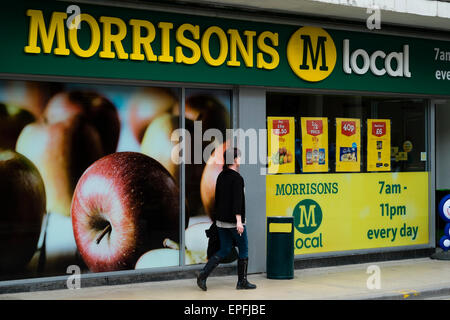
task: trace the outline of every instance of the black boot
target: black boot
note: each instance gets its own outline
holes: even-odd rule
[[[218,265],[220,261],[220,259],[217,255],[213,255],[208,261],[204,268],[200,272],[197,277],[197,284],[203,291],[207,291],[206,282],[207,279],[210,274]]]
[[[248,258],[244,259],[238,259],[238,281],[236,287],[236,289],[255,289],[256,285],[250,283],[247,279]]]

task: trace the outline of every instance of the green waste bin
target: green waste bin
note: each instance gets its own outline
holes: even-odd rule
[[[273,216],[271,217],[267,217],[267,245],[266,270],[267,278],[272,279],[292,279],[294,276],[294,217],[278,216]]]

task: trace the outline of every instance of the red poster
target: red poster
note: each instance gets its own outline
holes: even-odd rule
[[[373,122],[372,125],[372,135],[379,137],[384,136],[386,133],[386,122]]]
[[[355,134],[356,132],[356,125],[355,121],[342,121],[341,124],[341,133],[346,136],[351,136]]]
[[[323,132],[323,124],[322,120],[307,120],[306,123],[307,128],[307,132],[309,135],[316,136],[321,135]]]
[[[276,135],[281,136],[285,135],[289,133],[289,120],[273,120],[273,133]]]

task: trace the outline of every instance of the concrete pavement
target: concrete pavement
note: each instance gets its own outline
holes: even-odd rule
[[[267,279],[265,273],[249,275],[249,280],[259,287],[255,290],[235,290],[236,276],[211,276],[207,281],[208,291],[203,293],[196,285],[195,279],[186,279],[150,282],[110,286],[90,287],[73,290],[58,290],[1,294],[0,300],[10,299],[41,300],[193,300],[336,300],[385,299],[424,299],[450,295],[450,260],[436,260],[428,258],[402,260],[381,262],[295,270],[294,279],[284,280]]]

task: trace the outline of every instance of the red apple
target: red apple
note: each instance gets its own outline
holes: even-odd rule
[[[97,161],[88,168],[79,180],[75,191],[71,209],[74,234],[78,249],[84,261],[91,271],[96,272],[133,269],[139,257],[151,249],[162,248],[164,239],[168,238],[177,241],[179,237],[180,219],[179,190],[174,180],[166,169],[157,161],[141,153],[129,152],[119,152],[104,157]],[[189,217],[188,213],[185,218],[187,227]]]
[[[211,155],[206,164],[201,178],[200,188],[202,204],[203,204],[206,213],[210,218],[214,210],[215,200],[215,189],[217,178],[220,173],[223,169],[224,159],[224,154],[225,150],[229,147],[230,143],[229,142],[225,142],[214,150]]]
[[[117,147],[120,133],[120,119],[116,107],[112,102],[102,95],[93,91],[74,90],[67,92],[62,92],[54,96],[49,102],[44,112],[44,117],[47,122],[51,124],[64,121],[74,116],[82,115],[97,131],[99,135],[105,155],[115,152]]]
[[[19,136],[22,129],[28,124],[36,120],[31,112],[23,108],[13,105],[6,104],[0,103],[0,148],[7,149],[15,150],[16,141]]]
[[[37,248],[37,244],[40,234],[42,221],[46,210],[46,201],[44,183],[37,169],[32,162],[22,155],[11,150],[0,150],[0,200],[2,208],[0,212],[0,271],[16,272],[24,269],[32,257]]]
[[[139,143],[142,141],[146,130],[149,125],[155,118],[164,113],[168,112],[179,105],[177,99],[169,89],[156,87],[149,87],[141,89],[132,96],[128,105],[128,122],[131,130],[134,136]]]
[[[96,130],[91,126],[80,116],[69,118],[67,121],[50,124],[42,123],[33,123],[26,126],[22,131],[17,142],[16,150],[30,159],[36,166],[41,174],[45,184],[47,200],[47,208],[48,212],[58,213],[66,216],[70,216],[70,208],[73,192],[77,182],[86,168],[103,155],[100,139]]]

